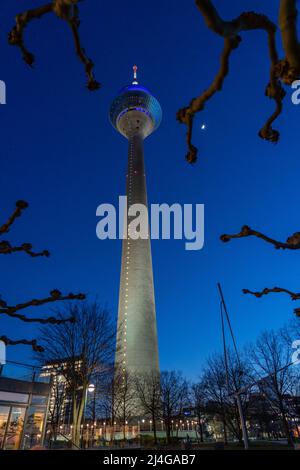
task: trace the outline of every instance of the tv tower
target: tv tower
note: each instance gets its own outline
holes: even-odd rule
[[[156,317],[150,236],[148,227],[148,239],[137,239],[131,238],[128,228],[126,228],[126,238],[123,239],[118,314],[117,348],[115,361],[117,366],[124,372],[137,373],[159,372]],[[144,87],[137,82],[137,66],[133,65],[133,80],[131,84],[123,88],[113,102],[110,109],[110,121],[117,131],[128,139],[128,165],[126,189],[127,201],[127,214],[131,205],[139,203],[147,206],[147,196],[144,157],[144,139],[157,129],[161,121],[162,113],[160,105],[156,98]],[[128,226],[133,218],[128,216]]]

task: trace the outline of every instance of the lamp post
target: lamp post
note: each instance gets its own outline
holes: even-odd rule
[[[94,393],[95,395],[95,385],[93,384],[89,384],[86,389],[85,393],[84,408],[83,417],[83,421],[85,421],[86,411],[87,402],[88,398],[88,393]]]
[[[106,422],[103,423],[104,429],[104,438],[106,442]]]
[[[95,395],[95,385],[93,384],[89,384],[86,389],[85,394],[84,405],[83,416],[82,420],[84,424],[85,421],[86,415],[86,410],[88,398],[88,393],[94,393]],[[88,425],[87,426],[88,428]]]

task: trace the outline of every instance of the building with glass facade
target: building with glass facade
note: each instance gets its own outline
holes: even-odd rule
[[[46,430],[47,412],[49,404],[50,390],[50,384],[43,382],[44,380],[33,368],[25,367],[15,364],[11,367],[12,363],[2,367],[0,377],[0,450],[8,450],[29,449],[34,447],[43,445]]]

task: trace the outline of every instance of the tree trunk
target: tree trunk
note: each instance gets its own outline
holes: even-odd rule
[[[156,415],[152,414],[153,429],[154,443],[156,446],[157,444],[157,438],[156,425],[155,416]]]
[[[200,417],[198,417],[199,424],[200,436],[200,442],[202,443],[204,442],[203,433],[203,427]]]
[[[76,449],[77,436],[78,432],[77,425],[78,409],[76,401],[76,395],[74,392],[73,397],[73,418],[72,437],[72,448],[75,449]],[[80,433],[80,428],[79,430],[79,435]]]
[[[170,442],[171,431],[170,430],[170,420],[169,418],[165,421],[166,435],[166,443],[169,444]]]
[[[289,425],[287,420],[286,415],[284,411],[282,411],[282,421],[285,434],[287,438],[288,443],[291,447],[293,445],[293,441],[292,439],[290,430]]]
[[[284,404],[282,397],[283,396],[278,396],[279,400],[279,407],[282,418],[283,429],[285,434],[287,438],[288,443],[291,447],[293,445],[293,441],[291,435],[289,426],[286,415]]]
[[[223,425],[224,441],[225,445],[229,444],[228,443],[227,434],[227,427],[225,415],[223,413],[222,417]]]
[[[73,399],[73,418],[72,439],[72,448],[75,449],[79,447],[80,447],[80,441],[81,427],[83,415],[85,400],[85,389],[83,389],[82,397],[81,398],[79,403],[78,404],[76,398],[76,393],[74,394]]]

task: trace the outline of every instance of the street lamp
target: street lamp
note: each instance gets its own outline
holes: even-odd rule
[[[87,386],[85,394],[84,406],[83,417],[83,421],[85,420],[86,410],[87,403],[88,393],[94,393],[95,395],[95,385],[91,383]]]

